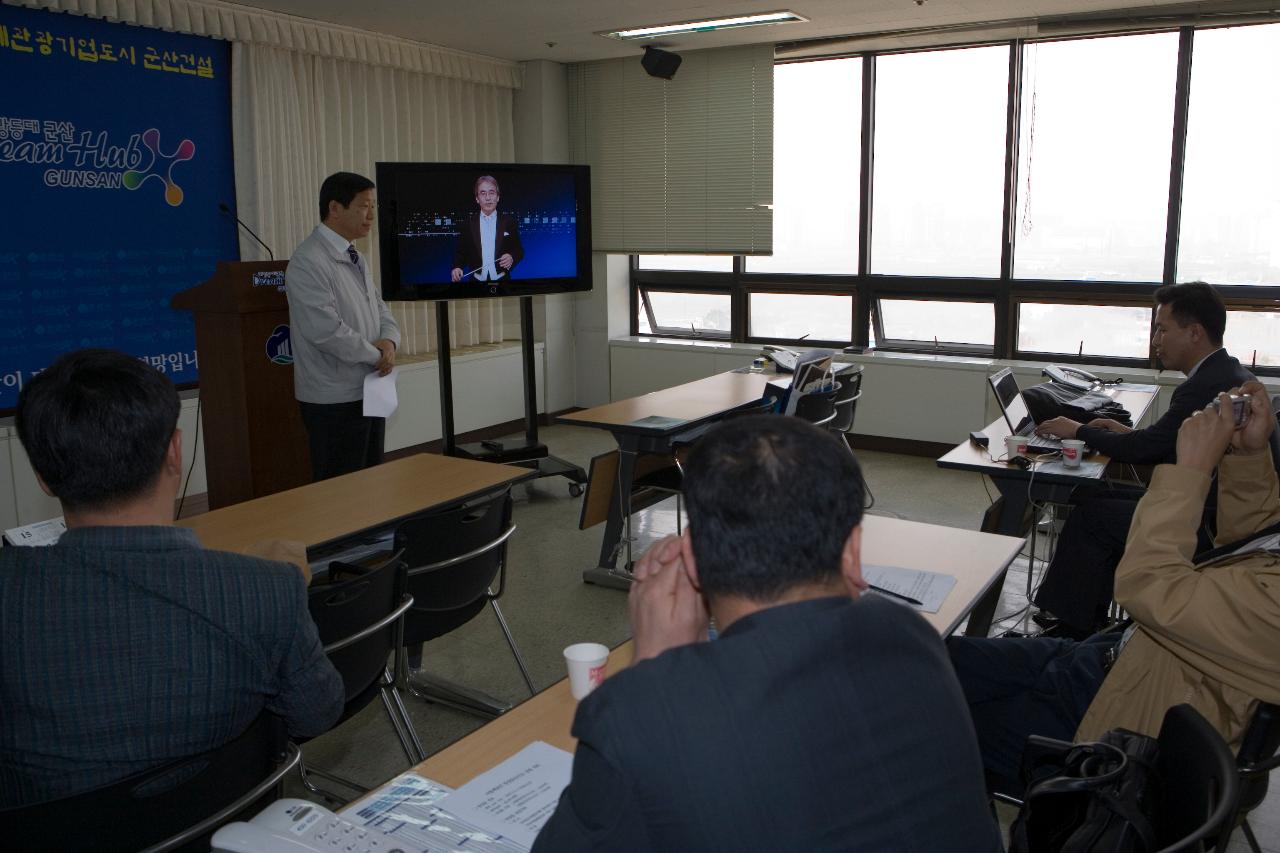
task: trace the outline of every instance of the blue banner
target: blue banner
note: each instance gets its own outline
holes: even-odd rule
[[[235,222],[219,211],[220,203],[235,208],[230,109],[230,45],[226,42],[57,13],[0,5],[0,75],[6,94],[0,104],[0,182],[10,200],[0,237],[0,411],[14,408],[20,387],[61,353],[81,347],[112,347],[134,354],[181,384],[193,383],[198,376],[192,315],[169,308],[170,296],[212,276],[216,261],[239,259]]]

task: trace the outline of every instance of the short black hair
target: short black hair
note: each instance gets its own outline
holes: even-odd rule
[[[1202,281],[1162,286],[1153,293],[1156,305],[1168,305],[1172,315],[1182,327],[1196,322],[1204,328],[1211,343],[1221,347],[1226,324],[1226,309],[1224,301],[1215,288]]]
[[[769,602],[799,584],[829,581],[839,575],[844,544],[862,518],[864,486],[858,462],[845,446],[826,431],[798,418],[775,415],[756,415],[729,420],[711,430],[690,452],[683,483],[697,573],[705,596],[729,595]]]
[[[322,184],[319,196],[319,210],[321,223],[327,218],[329,211],[329,203],[334,200],[345,208],[350,206],[356,195],[367,190],[376,188],[373,181],[356,173],[346,172],[338,172],[327,177]]]
[[[84,349],[65,354],[27,383],[19,394],[16,415],[17,433],[35,471],[67,509],[99,509],[140,496],[155,484],[177,424],[180,406],[177,390],[168,378],[136,357],[109,349]]]

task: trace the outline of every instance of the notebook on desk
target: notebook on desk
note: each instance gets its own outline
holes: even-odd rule
[[[1062,444],[1060,439],[1036,435],[1035,430],[1037,425],[1026,406],[1015,378],[1010,368],[1005,368],[987,379],[1012,435],[1018,435],[1028,438],[1027,451],[1038,454],[1061,452]]]

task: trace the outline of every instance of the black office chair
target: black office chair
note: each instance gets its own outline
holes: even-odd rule
[[[399,655],[403,644],[404,615],[413,604],[413,598],[407,594],[407,568],[398,551],[374,567],[363,567],[337,561],[330,563],[327,582],[314,582],[309,591],[309,608],[325,652],[343,679],[345,690],[345,706],[335,728],[365,708],[376,698],[381,699],[406,756],[412,765],[426,759],[426,755],[402,701],[388,658]],[[313,773],[359,792],[367,791],[366,787],[326,771],[308,766],[302,762],[302,781],[309,790],[334,802],[344,803],[346,799],[315,785],[309,777]]]
[[[1253,853],[1261,853],[1261,848],[1247,819],[1250,812],[1265,800],[1268,789],[1270,772],[1280,764],[1280,706],[1268,703],[1260,703],[1244,734],[1236,759],[1237,769],[1240,779],[1240,788],[1235,810],[1219,840],[1218,853],[1225,853],[1231,833],[1238,826],[1243,833]]]
[[[1154,776],[1158,798],[1153,821],[1158,853],[1185,853],[1210,849],[1216,840],[1221,851],[1226,839],[1220,834],[1229,829],[1239,795],[1236,761],[1222,736],[1189,704],[1181,704],[1167,710],[1157,737],[1158,751]],[[1064,754],[1072,748],[1072,743],[1032,735],[1027,741],[1027,754],[1023,757],[1024,777],[1040,760],[1039,756],[1056,753]],[[1000,788],[999,780],[988,779],[992,800],[1022,807],[1020,797]]]
[[[228,822],[247,819],[280,797],[281,780],[300,763],[298,747],[288,742],[284,721],[266,711],[240,735],[217,749],[172,762],[82,794],[22,808],[0,811],[5,849],[32,851],[92,850],[96,853],[146,851],[209,850],[212,833]]]
[[[1158,738],[1159,748],[1157,771],[1160,781],[1160,798],[1155,831],[1161,853],[1180,853],[1205,850],[1229,824],[1237,801],[1239,786],[1234,757],[1224,739],[1210,723],[1190,705],[1180,704],[1167,710]]]
[[[862,368],[846,370],[838,375],[839,387],[834,399],[835,419],[828,424],[828,429],[844,442],[852,454],[852,448],[849,444],[847,435],[854,423],[857,403],[861,396],[861,388],[863,377]]]
[[[417,671],[410,673],[407,657],[421,658],[420,645],[463,626],[490,604],[531,695],[537,693],[526,665],[498,603],[505,587],[506,543],[517,527],[511,522],[512,502],[509,492],[504,491],[466,505],[425,515],[402,523],[395,532],[393,548],[404,551],[404,559],[409,566],[408,588],[415,602],[406,615],[404,643],[413,651],[401,658],[400,682],[416,697],[491,718],[509,710],[512,705],[476,690]]]
[[[801,396],[797,402],[794,415],[819,427],[827,428],[834,423],[838,415],[835,406],[835,399],[840,390],[843,383],[837,380],[829,390],[821,391],[812,391]]]

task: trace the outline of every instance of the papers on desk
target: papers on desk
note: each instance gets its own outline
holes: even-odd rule
[[[633,426],[658,429],[670,429],[686,422],[685,419],[668,417],[655,415],[651,415],[640,419],[634,420],[628,425]]]
[[[453,790],[412,772],[398,777],[373,797],[342,811],[343,817],[364,828],[377,830],[391,837],[388,847],[416,853],[454,853],[459,850],[476,853],[527,853],[528,848],[486,832],[462,821],[438,807],[439,802]]]
[[[376,371],[367,374],[364,381],[363,400],[363,415],[367,417],[389,417],[396,411],[398,404],[396,385],[398,374],[398,368],[394,368],[385,376],[379,376]]]
[[[930,613],[937,613],[957,581],[954,576],[934,572],[890,566],[863,564],[862,569],[863,578],[867,583],[922,602],[922,606],[917,607],[892,596],[882,596],[888,600],[903,604],[917,610]]]
[[[1083,477],[1085,478],[1100,477],[1105,466],[1102,462],[1096,462],[1082,461],[1078,467],[1068,468],[1061,459],[1051,459],[1035,464],[1034,471],[1038,474],[1048,474]]]
[[[515,755],[455,791],[441,801],[441,807],[463,820],[509,838],[527,848],[531,846],[539,831],[554,811],[563,790],[570,783],[573,755],[537,740]]]
[[[430,853],[526,853],[555,808],[571,776],[572,754],[537,740],[513,756],[455,791],[414,773],[402,774],[372,798],[342,812],[342,816],[364,827],[375,828],[393,837],[395,846],[407,851]]]
[[[55,518],[10,529],[4,531],[3,538],[8,544],[16,546],[46,546],[55,544],[66,530],[64,518],[60,516]]]

